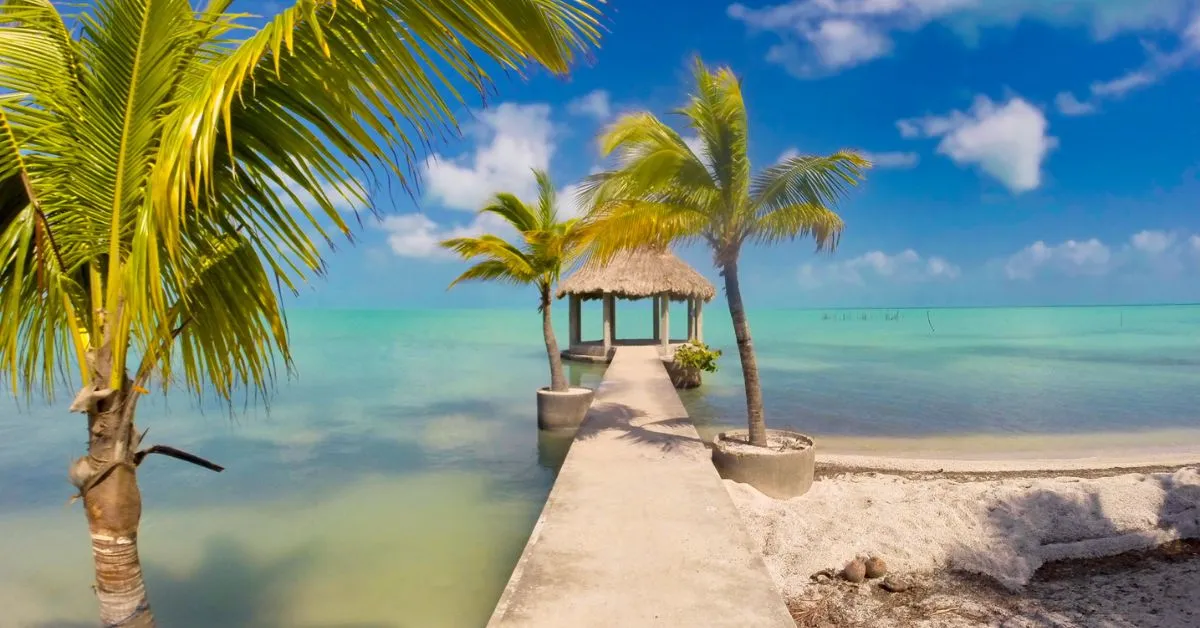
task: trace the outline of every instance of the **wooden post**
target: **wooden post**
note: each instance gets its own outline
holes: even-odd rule
[[[569,341],[571,346],[579,345],[581,341],[581,297],[577,295],[569,295],[569,324],[570,334]]]
[[[613,300],[611,295],[604,294],[602,298],[603,302],[603,346],[606,358],[611,349],[613,342],[613,319],[614,315],[613,308]]]
[[[696,339],[696,299],[688,299],[688,343]]]
[[[618,302],[615,296],[611,295],[609,297],[612,303],[611,308],[612,313],[611,322],[612,329],[611,333],[611,337],[614,344],[619,340],[618,327]]]
[[[652,297],[652,326],[653,330],[651,338],[656,340],[659,338],[660,324],[659,316],[660,314],[660,295],[656,295]]]
[[[660,338],[662,346],[667,347],[670,342],[670,332],[669,328],[670,318],[669,314],[670,306],[670,295],[662,295],[662,302],[660,310]]]
[[[697,341],[702,343],[703,341],[702,323],[703,319],[702,315],[703,301],[702,299],[696,298],[695,321],[695,336]]]

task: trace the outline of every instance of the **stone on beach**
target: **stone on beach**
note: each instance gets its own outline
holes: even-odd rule
[[[860,559],[856,559],[851,561],[843,568],[842,573],[843,577],[848,581],[852,583],[860,583],[865,579],[866,569],[864,562]]]

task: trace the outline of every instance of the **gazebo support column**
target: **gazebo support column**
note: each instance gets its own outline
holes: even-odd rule
[[[602,298],[603,302],[603,345],[606,357],[611,350],[614,339],[614,300],[611,294],[604,294]]]
[[[651,338],[658,339],[660,331],[660,322],[659,318],[660,314],[660,295],[655,295],[651,297],[652,301],[652,326],[653,330]]]
[[[704,302],[702,299],[695,299],[695,338],[697,342],[703,342],[703,334],[702,330],[703,326],[703,315],[702,310]]]
[[[569,328],[570,332],[569,341],[571,346],[575,346],[581,344],[581,298],[577,295],[571,295],[569,298]]]
[[[688,343],[696,339],[696,298],[688,299]]]
[[[670,318],[670,299],[669,295],[662,295],[661,300],[661,305],[659,315],[659,338],[663,347],[669,346],[670,341],[670,332],[669,328]]]

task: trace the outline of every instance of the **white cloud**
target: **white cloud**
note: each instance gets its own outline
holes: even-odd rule
[[[1200,11],[1198,11],[1193,19],[1192,23],[1185,32],[1185,43],[1189,49],[1200,51]]]
[[[998,105],[985,96],[978,96],[969,112],[953,111],[945,115],[903,120],[897,123],[902,136],[909,138],[920,137],[941,137],[937,151],[947,156],[960,165],[974,164],[1016,193],[1026,192],[1040,187],[1042,176],[1042,165],[1049,152],[1057,146],[1057,139],[1047,135],[1048,123],[1042,111],[1019,97],[1014,97],[1002,105]]]
[[[1153,84],[1158,78],[1145,70],[1138,70],[1126,74],[1113,80],[1093,83],[1090,87],[1091,93],[1098,97],[1120,97],[1133,90]]]
[[[384,217],[380,227],[387,232],[387,242],[392,252],[401,257],[440,260],[450,260],[456,258],[453,254],[439,246],[441,241],[449,238],[478,236],[486,232],[493,233],[502,237],[511,234],[511,230],[503,220],[491,214],[479,214],[468,224],[459,224],[449,227],[442,227],[425,215],[418,212]]]
[[[892,48],[892,41],[883,34],[860,22],[844,19],[830,19],[820,23],[809,36],[819,55],[824,66],[833,69],[852,67],[866,61],[889,54]]]
[[[794,148],[788,148],[782,152],[776,160],[775,163],[780,163],[794,158],[800,155],[798,149]]]
[[[1107,272],[1112,254],[1110,249],[1097,239],[1093,238],[1085,241],[1068,240],[1058,245],[1050,246],[1043,241],[1038,241],[1009,257],[1004,266],[1005,275],[1010,279],[1030,279],[1044,270],[1051,269],[1070,276],[1079,275],[1099,275]]]
[[[790,72],[801,77],[819,76],[858,65],[891,54],[896,34],[916,31],[933,22],[943,23],[967,41],[975,41],[982,27],[1012,26],[1025,19],[1032,19],[1059,26],[1086,26],[1096,40],[1103,40],[1126,32],[1143,33],[1166,31],[1182,35],[1188,27],[1185,19],[1195,0],[791,0],[758,9],[735,3],[727,8],[728,16],[745,24],[749,30],[771,32],[780,40],[769,48],[768,60],[782,65]],[[1196,27],[1196,39],[1200,41],[1200,27]],[[1189,39],[1193,31],[1186,30]]]
[[[1156,255],[1161,254],[1168,250],[1175,242],[1175,234],[1162,231],[1150,230],[1145,230],[1131,236],[1130,245],[1135,249],[1151,255]]]
[[[424,177],[429,199],[451,209],[476,211],[496,192],[510,192],[521,198],[530,198],[537,192],[532,169],[546,169],[555,150],[554,128],[550,120],[550,106],[543,104],[525,104],[503,103],[493,108],[478,113],[476,122],[466,128],[467,135],[476,139],[479,145],[473,154],[466,158],[447,159],[439,155],[432,156],[424,164]]]
[[[1185,239],[1180,231],[1144,230],[1130,236],[1127,242],[1115,247],[1107,245],[1096,238],[1085,240],[1068,240],[1056,245],[1049,245],[1042,241],[1036,242],[1000,262],[1005,274],[1009,279],[1026,280],[1045,274],[1054,274],[1068,276],[1098,276],[1116,273],[1149,278],[1176,275],[1186,270],[1189,255],[1200,255],[1200,235],[1192,235]]]
[[[896,283],[910,283],[953,280],[961,275],[960,269],[941,257],[922,258],[915,250],[908,249],[893,255],[878,250],[869,252],[846,261],[818,265],[810,263],[802,265],[798,272],[798,280],[801,286],[808,289],[814,289],[829,285],[863,285],[872,280],[881,280]]]
[[[568,103],[568,112],[573,115],[588,116],[600,121],[606,121],[612,117],[613,109],[609,92],[597,89]]]
[[[864,157],[871,161],[874,166],[878,168],[908,169],[916,166],[919,162],[919,157],[917,153],[911,152],[863,152]]]
[[[1068,116],[1077,116],[1088,115],[1096,112],[1097,108],[1095,104],[1082,102],[1077,99],[1073,93],[1069,92],[1060,92],[1055,99],[1055,104],[1058,111],[1062,114]]]
[[[577,182],[563,187],[557,191],[557,207],[560,220],[565,220],[571,218],[581,217],[585,213],[584,209],[579,203],[577,197],[581,186]]]

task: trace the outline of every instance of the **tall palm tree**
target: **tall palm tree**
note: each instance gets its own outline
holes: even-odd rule
[[[79,375],[82,387],[70,409],[87,415],[88,452],[71,467],[91,533],[100,616],[105,626],[153,626],[138,556],[137,536],[142,506],[137,480],[138,465],[148,453],[163,453],[218,468],[170,447],[143,448],[134,420],[138,400],[154,380],[166,391],[181,370],[183,387],[194,393],[213,391],[229,400],[236,389],[268,393],[279,358],[290,372],[291,355],[277,291],[295,288],[324,269],[316,240],[351,232],[338,208],[343,198],[365,204],[373,166],[381,164],[401,179],[431,142],[456,130],[454,111],[466,105],[462,89],[485,90],[491,85],[488,68],[518,72],[537,64],[559,74],[598,41],[596,8],[582,0],[300,0],[263,23],[229,11],[231,0],[213,0],[199,11],[186,0],[100,0],[65,18],[50,0],[0,0],[0,378],[10,379],[14,396],[47,395]]]
[[[705,243],[712,249],[714,263],[723,277],[744,377],[750,443],[761,447],[767,444],[762,395],[757,366],[739,283],[738,260],[744,245],[754,243],[769,244],[811,235],[818,250],[835,248],[844,223],[831,208],[861,177],[870,162],[852,151],[840,151],[831,155],[797,155],[752,175],[747,114],[739,79],[727,66],[710,71],[699,58],[694,61],[694,90],[685,106],[676,111],[696,139],[686,138],[649,112],[625,115],[603,131],[599,141],[602,155],[618,155],[615,169],[588,177],[580,192],[594,222],[593,254],[606,259],[618,250],[650,244]]]
[[[451,283],[450,287],[467,280],[496,281],[520,285],[535,285],[539,292],[539,309],[543,319],[543,331],[551,378],[551,390],[561,392],[569,389],[553,328],[551,315],[552,289],[559,279],[564,267],[569,267],[579,256],[587,235],[587,226],[578,218],[561,220],[557,210],[556,193],[549,176],[543,171],[535,171],[538,193],[537,207],[531,206],[509,193],[498,193],[479,214],[499,216],[518,233],[520,242],[511,243],[496,235],[487,234],[476,237],[462,237],[445,240],[440,244],[468,261],[482,258]]]

